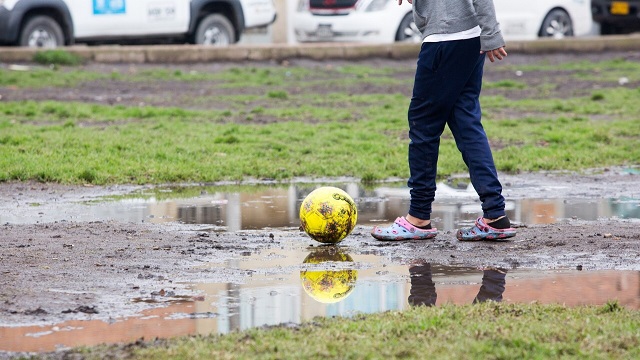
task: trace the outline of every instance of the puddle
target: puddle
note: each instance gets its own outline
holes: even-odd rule
[[[351,316],[355,314],[407,309],[412,304],[441,305],[445,303],[464,304],[491,299],[514,303],[561,303],[569,306],[601,305],[613,300],[630,309],[640,309],[640,271],[604,271],[499,269],[433,264],[407,264],[372,254],[352,253],[345,246],[303,248],[298,244],[241,256],[203,265],[201,282],[186,285],[195,290],[196,296],[184,296],[165,289],[129,301],[150,307],[137,316],[105,320],[76,320],[41,326],[0,326],[0,352],[40,352],[75,346],[130,342],[140,339],[165,338],[187,335],[221,333],[268,325],[288,324],[292,326],[318,316]],[[104,198],[92,202],[46,201],[39,203],[18,202],[0,204],[0,223],[21,224],[60,221],[109,221],[194,224],[205,230],[221,232],[275,228],[297,228],[300,203],[318,184],[296,184],[275,186],[243,186],[166,188],[136,192],[120,198]],[[553,194],[565,194],[566,188],[550,192],[550,198],[507,198],[507,212],[512,221],[528,224],[552,223],[569,218],[592,220],[603,218],[640,218],[640,198],[554,198]],[[340,187],[352,196],[358,205],[358,225],[371,225],[390,222],[408,209],[409,191],[401,185],[391,184],[375,188],[366,188],[354,183],[330,184]],[[440,184],[434,205],[433,221],[437,227],[446,231],[472,222],[481,211],[474,190]],[[207,279],[207,274],[223,273],[230,270],[247,274],[230,282]]]
[[[348,254],[348,248],[327,246],[314,248],[280,248],[219,263],[205,264],[202,269],[228,269],[245,270],[250,274],[243,283],[212,283],[206,282],[190,284],[199,294],[193,297],[176,296],[169,291],[162,291],[145,298],[137,298],[130,301],[164,305],[143,312],[138,316],[107,321],[97,320],[77,320],[45,326],[0,327],[0,351],[17,352],[40,352],[84,345],[131,342],[141,339],[168,338],[187,335],[221,333],[261,326],[285,324],[291,326],[318,316],[352,316],[356,314],[406,309],[415,304],[439,306],[446,303],[465,304],[492,299],[512,303],[557,303],[569,306],[590,305],[601,305],[613,300],[630,309],[640,309],[640,271],[615,271],[541,270],[480,268],[422,263],[400,264],[372,254]]]
[[[295,227],[299,226],[298,214],[300,205],[305,196],[319,185],[297,184],[285,186],[244,186],[163,188],[152,191],[134,193],[119,199],[106,198],[93,202],[52,202],[17,204],[4,204],[4,211],[0,212],[0,223],[20,224],[61,221],[97,221],[114,220],[128,222],[140,222],[163,223],[175,222],[205,225],[213,231],[232,231]],[[507,194],[506,209],[511,221],[529,224],[550,223],[569,218],[588,220],[596,220],[600,218],[640,218],[640,198],[541,198],[509,199]],[[365,188],[356,183],[331,184],[340,187],[352,196],[358,205],[358,225],[370,225],[392,222],[397,216],[407,212],[409,200],[409,190],[401,185],[372,188]],[[480,205],[473,188],[460,188],[441,183],[438,187],[432,218],[435,226],[446,231],[473,222],[481,211]]]

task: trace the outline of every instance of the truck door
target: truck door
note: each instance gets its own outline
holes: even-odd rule
[[[150,35],[186,33],[188,27],[190,12],[189,6],[190,0],[67,0],[70,4],[70,8],[73,19],[76,38],[85,38],[114,37],[125,36],[130,37]]]

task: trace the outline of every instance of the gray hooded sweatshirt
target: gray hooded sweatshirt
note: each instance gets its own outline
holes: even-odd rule
[[[455,33],[471,29],[479,25],[481,29],[481,34],[480,38],[482,51],[487,51],[496,49],[506,45],[500,31],[499,25],[496,19],[494,6],[492,0],[413,0],[413,16],[416,25],[421,32],[423,39],[432,34],[448,34]]]

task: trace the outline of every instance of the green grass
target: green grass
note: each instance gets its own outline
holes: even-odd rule
[[[510,80],[499,80],[501,81],[491,82],[485,82],[485,84],[483,84],[483,88],[486,89],[498,88],[515,89],[523,89],[527,87],[526,83],[520,81]]]
[[[502,70],[509,72],[517,71],[542,73],[547,72],[554,72],[554,77],[563,76],[569,76],[578,79],[599,82],[617,82],[620,77],[626,77],[631,81],[640,81],[640,64],[636,61],[623,58],[617,58],[598,62],[588,61],[590,60],[565,62],[560,63],[545,61],[536,64],[516,65],[509,65],[507,60],[507,65],[502,67]]]
[[[406,115],[413,78],[410,69],[353,65],[333,66],[322,64],[313,69],[291,66],[231,67],[218,71],[178,70],[168,67],[116,68],[111,72],[93,72],[84,68],[40,69],[24,72],[0,70],[0,87],[34,89],[44,86],[61,87],[60,93],[90,83],[92,88],[111,81],[120,84],[144,82],[150,87],[179,82],[213,91],[212,95],[177,94],[163,106],[113,105],[56,101],[0,101],[0,181],[21,180],[82,184],[201,182],[261,178],[283,180],[295,177],[354,176],[369,184],[382,179],[408,176]],[[640,89],[635,87],[603,86],[579,96],[557,93],[557,83],[542,83],[536,91],[546,96],[512,96],[529,89],[524,79],[505,79],[484,84],[486,90],[499,92],[482,96],[483,122],[492,144],[498,170],[505,172],[522,172],[544,170],[578,170],[606,166],[637,165],[640,158]],[[603,69],[626,71],[630,79],[640,74],[640,66],[622,59],[599,63],[567,63],[552,67],[542,64],[524,69],[542,71],[548,67],[554,71],[599,71]],[[467,171],[450,133],[447,129],[443,136],[439,161],[439,177]]]
[[[63,50],[46,50],[42,51],[38,51],[33,58],[34,62],[45,65],[59,65],[74,66],[79,65],[83,62],[82,58],[77,55],[68,52]]]
[[[0,87],[25,88],[60,87],[73,87],[80,83],[85,82],[108,78],[108,75],[83,71],[76,68],[63,70],[47,68],[34,68],[28,71],[12,71],[0,69]]]
[[[388,143],[384,134],[360,131],[364,125],[358,122],[344,123],[329,121],[310,126],[302,122],[288,121],[264,125],[239,125],[231,123],[222,124],[211,121],[195,120],[199,113],[183,113],[176,109],[173,117],[170,110],[138,109],[139,113],[127,113],[135,109],[123,108],[126,117],[136,119],[123,123],[80,126],[76,124],[79,115],[72,111],[82,106],[68,107],[58,104],[48,112],[36,112],[49,121],[46,125],[25,123],[19,124],[0,119],[0,168],[5,169],[0,175],[0,181],[34,179],[40,181],[70,183],[158,183],[188,181],[213,181],[225,179],[238,180],[248,177],[278,179],[312,175],[339,176],[355,176],[368,170],[366,157],[373,156],[383,164],[405,151],[401,142]],[[404,164],[389,164],[385,172],[399,175],[404,172]],[[95,117],[113,121],[112,114],[98,110]],[[353,151],[342,151],[349,147]]]
[[[400,312],[395,311],[368,315],[357,315],[352,318],[319,318],[295,328],[277,327],[250,330],[221,335],[183,337],[178,339],[153,341],[132,346],[107,346],[72,350],[88,359],[99,359],[115,354],[134,359],[426,359],[631,359],[640,357],[640,312],[623,309],[616,303],[609,303],[603,306],[569,308],[557,305],[521,305],[490,303],[476,305],[427,307],[419,307]]]

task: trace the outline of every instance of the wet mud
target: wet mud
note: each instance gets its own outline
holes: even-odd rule
[[[209,268],[202,266],[250,255],[269,254],[267,250],[277,248],[313,249],[324,245],[312,239],[297,227],[230,232],[212,232],[202,225],[167,223],[161,224],[101,221],[89,222],[60,221],[55,223],[15,224],[0,224],[2,250],[0,257],[0,315],[3,325],[49,324],[74,319],[112,319],[133,314],[177,297],[186,298],[199,296],[187,286],[196,282],[242,283],[251,272],[245,269]],[[417,260],[446,265],[481,266],[498,266],[506,268],[553,269],[593,269],[640,270],[640,220],[613,219],[590,221],[567,219],[554,224],[518,224],[518,235],[508,242],[458,242],[453,230],[441,232],[434,240],[407,242],[380,242],[370,236],[371,226],[358,225],[351,234],[337,245],[348,255],[374,254],[382,257],[391,264],[408,264]],[[504,177],[506,198],[521,198],[544,195],[557,198],[563,195],[590,197],[640,196],[638,176],[619,170],[610,170],[591,175],[577,174],[528,174]],[[101,195],[123,193],[135,187],[79,187],[32,183],[0,183],[0,200],[3,204],[3,211],[19,211],[19,205],[45,201],[65,204]],[[521,185],[532,182],[538,183],[539,194]]]

